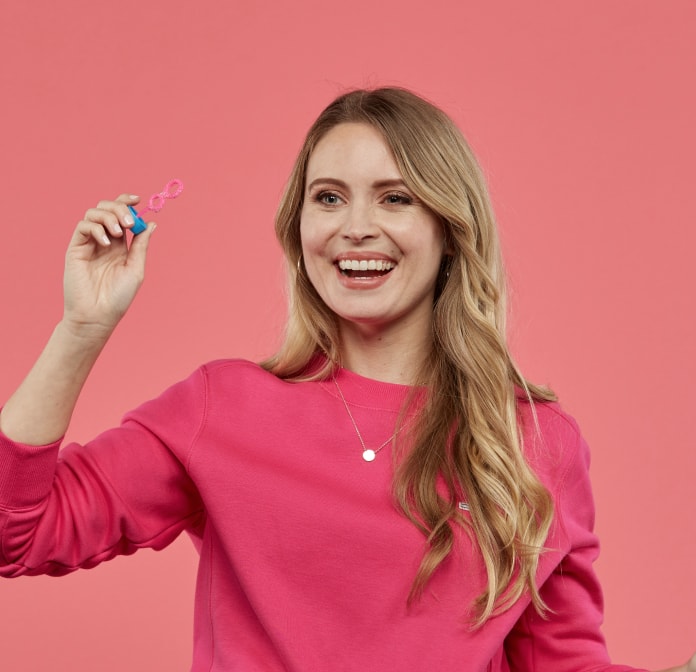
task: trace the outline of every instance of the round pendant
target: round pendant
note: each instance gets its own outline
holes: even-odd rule
[[[375,451],[370,449],[366,449],[363,453],[362,455],[363,459],[367,462],[370,462],[375,460],[376,455]]]

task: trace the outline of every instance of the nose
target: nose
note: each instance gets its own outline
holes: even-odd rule
[[[380,231],[377,220],[377,216],[373,209],[367,204],[362,204],[354,201],[346,211],[341,233],[344,238],[353,242],[360,242],[366,239],[374,238],[378,236]]]

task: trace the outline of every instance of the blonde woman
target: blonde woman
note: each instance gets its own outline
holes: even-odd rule
[[[275,228],[288,260],[292,305],[281,351],[260,365],[238,360],[214,361],[126,416],[122,424],[85,445],[59,446],[86,376],[141,285],[153,225],[127,245],[125,231],[133,225],[128,209],[138,198],[125,195],[91,209],[77,227],[67,252],[64,314],[36,365],[0,414],[0,569],[4,575],[62,574],[146,547],[162,548],[185,530],[200,548],[192,670],[343,670],[590,671],[631,669],[610,664],[600,631],[601,593],[591,565],[597,553],[585,444],[573,420],[557,406],[551,393],[524,380],[506,348],[504,282],[494,219],[477,163],[454,124],[439,109],[404,89],[382,89],[347,93],[324,110],[307,135],[279,209]],[[696,672],[695,661],[674,670]]]

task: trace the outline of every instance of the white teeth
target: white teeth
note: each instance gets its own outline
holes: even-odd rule
[[[353,260],[341,259],[338,263],[339,268],[342,270],[363,271],[367,270],[388,271],[392,269],[395,265],[393,262],[382,260]]]

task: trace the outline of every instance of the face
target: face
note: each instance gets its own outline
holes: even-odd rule
[[[436,281],[444,252],[444,234],[440,221],[406,186],[388,146],[379,131],[366,124],[345,123],[335,127],[320,140],[309,159],[300,228],[304,263],[308,275],[317,292],[329,308],[340,317],[341,329],[350,326],[366,330],[384,329],[397,325],[429,332]]]

